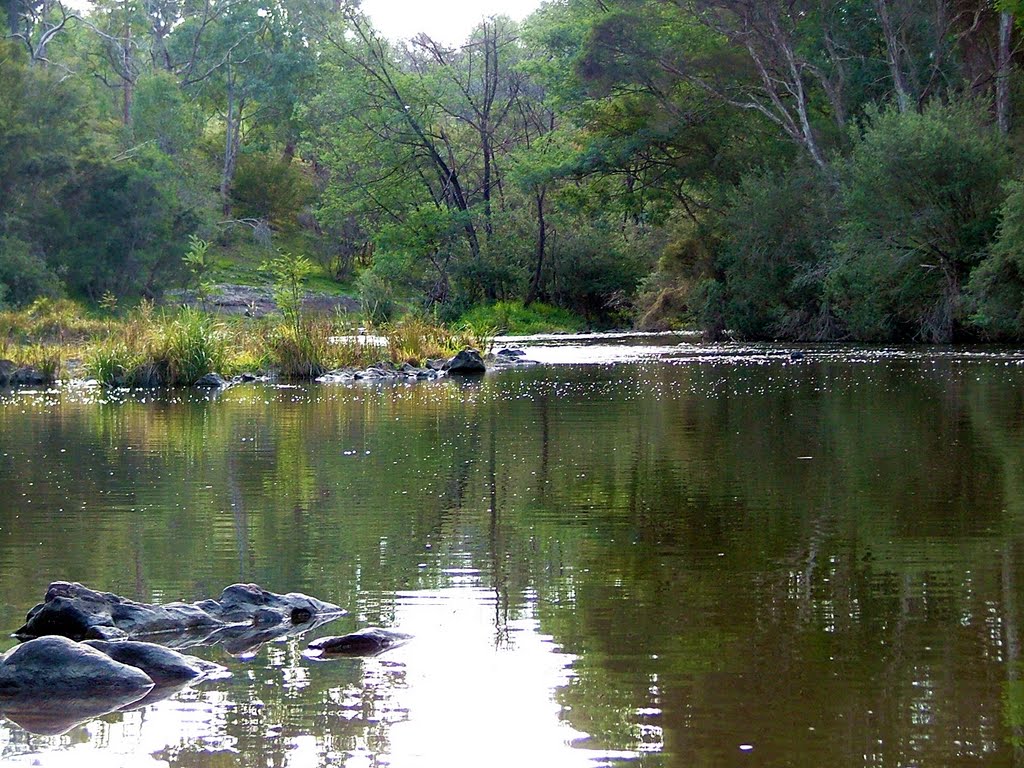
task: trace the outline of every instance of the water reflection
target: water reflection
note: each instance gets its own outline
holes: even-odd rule
[[[785,350],[761,348],[732,355],[679,353],[634,363],[510,370],[474,384],[305,388],[239,387],[214,400],[189,394],[24,393],[0,397],[0,626],[15,628],[52,579],[64,577],[147,601],[206,598],[232,581],[256,581],[275,591],[301,590],[344,606],[353,614],[328,628],[263,647],[251,658],[232,659],[216,648],[201,651],[235,675],[131,713],[107,715],[60,737],[34,737],[7,722],[0,727],[0,760],[54,762],[101,755],[106,763],[271,766],[600,765],[1021,765],[1024,727],[1019,628],[1024,542],[1024,374],[1016,353],[808,349],[796,363]],[[301,654],[310,638],[369,625],[387,626],[416,636],[407,644],[374,658],[313,662]]]

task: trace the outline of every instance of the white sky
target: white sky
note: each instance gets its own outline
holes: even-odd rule
[[[540,0],[362,0],[361,7],[372,20],[375,27],[391,40],[407,39],[423,31],[437,41],[449,44],[462,43],[475,25],[483,19],[495,15],[505,15],[517,20],[522,20],[540,5]]]

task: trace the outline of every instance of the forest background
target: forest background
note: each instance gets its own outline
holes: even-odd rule
[[[281,252],[306,255],[316,264],[316,288],[358,297],[370,318],[384,322],[408,310],[450,323],[492,309],[560,311],[583,327],[700,328],[711,338],[892,341],[1019,340],[1024,336],[1024,182],[1020,158],[1022,0],[552,0],[519,24],[501,16],[483,20],[461,45],[448,46],[423,35],[396,44],[385,39],[356,5],[333,0],[101,0],[82,13],[56,0],[2,0],[0,52],[0,304],[15,308],[58,295],[111,307],[159,297],[195,279],[258,283],[259,266]]]

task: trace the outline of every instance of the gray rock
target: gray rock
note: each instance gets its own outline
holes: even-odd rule
[[[431,370],[438,371],[442,371],[447,369],[448,363],[448,359],[426,359],[426,367]]]
[[[215,389],[228,387],[231,383],[218,373],[212,372],[204,375],[193,384],[198,388],[206,388]]]
[[[496,354],[500,357],[509,357],[514,358],[523,357],[527,354],[523,350],[512,348],[501,348]]]
[[[317,381],[325,383],[348,382],[355,380],[355,372],[351,369],[336,369],[325,374],[316,379]]]
[[[271,592],[255,584],[234,584],[224,589],[219,600],[204,600],[195,605],[225,623],[253,623],[258,611],[262,615],[265,623],[267,610],[276,612],[285,623],[300,624],[309,622],[313,617],[324,614],[340,615],[344,611],[337,606],[300,593],[289,593],[282,595]]]
[[[340,607],[297,593],[278,595],[253,584],[237,584],[227,587],[218,601],[210,599],[191,604],[178,602],[161,605],[139,603],[108,593],[94,591],[78,583],[54,582],[49,587],[43,602],[29,611],[26,622],[14,635],[22,638],[57,635],[78,639],[94,638],[107,640],[122,637],[135,637],[164,633],[192,633],[205,639],[214,630],[233,624],[252,625],[258,612],[273,611],[281,617],[279,634],[287,633],[293,625],[309,624],[316,616],[336,617],[344,613]]]
[[[448,361],[448,374],[473,375],[477,375],[482,374],[486,371],[486,367],[480,353],[474,349],[468,348],[461,351],[455,356]]]
[[[140,698],[149,692],[154,686],[153,680],[138,668],[121,663],[95,649],[62,637],[52,636],[34,639],[15,648],[4,656],[0,664],[0,695],[9,698],[44,693],[54,696],[95,695],[99,693],[123,694]]]
[[[318,639],[308,645],[309,650],[317,652],[323,656],[374,656],[404,643],[411,639],[411,635],[377,627],[369,627],[341,636],[331,636]]]
[[[97,650],[118,662],[141,670],[158,686],[178,685],[210,674],[227,672],[220,665],[180,653],[160,645],[152,643],[133,641],[122,641],[110,642],[99,640],[87,640],[82,644]]]

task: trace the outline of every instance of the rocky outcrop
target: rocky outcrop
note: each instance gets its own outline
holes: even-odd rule
[[[53,636],[34,639],[11,650],[0,660],[0,694],[9,698],[44,690],[53,695],[115,693],[143,697],[154,685],[154,681],[138,668],[124,664],[97,650],[63,637]]]
[[[340,607],[299,593],[275,594],[253,584],[237,584],[227,587],[218,600],[207,599],[194,604],[178,602],[161,605],[140,603],[109,593],[95,591],[78,583],[52,582],[43,601],[30,610],[24,625],[14,633],[20,638],[60,635],[76,640],[89,639],[111,640],[162,634],[181,634],[188,638],[179,647],[204,642],[219,631],[241,625],[242,633],[249,632],[263,643],[269,634],[288,634],[293,627],[305,630],[324,619],[333,619],[345,613]]]
[[[30,732],[45,735],[61,734],[83,722],[113,711],[133,709],[156,702],[203,678],[230,674],[223,667],[154,644],[131,641],[106,642],[93,640],[80,643],[61,636],[48,636],[31,640],[14,649],[0,659],[0,713]]]
[[[411,639],[411,635],[377,627],[369,627],[341,636],[333,636],[321,638],[309,644],[308,650],[322,657],[334,656],[343,657],[355,657],[374,656],[404,643]]]

